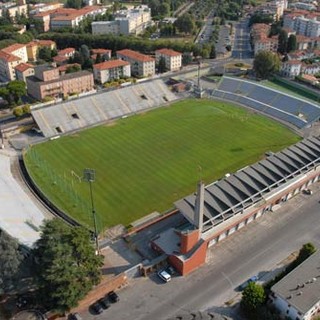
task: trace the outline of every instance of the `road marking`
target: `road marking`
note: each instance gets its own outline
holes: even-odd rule
[[[230,278],[223,272],[221,272],[221,273],[226,280],[227,280],[233,290],[234,287],[234,284]]]

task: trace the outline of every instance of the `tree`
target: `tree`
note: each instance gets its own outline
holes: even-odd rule
[[[82,8],[83,4],[83,1],[81,0],[67,0],[66,5],[66,7],[71,8],[78,9]]]
[[[293,51],[297,49],[297,42],[296,35],[292,34],[291,34],[288,39],[287,48],[287,52],[289,52]]]
[[[190,34],[194,31],[195,27],[195,23],[193,17],[189,14],[183,14],[174,22],[174,26],[181,32],[185,33]]]
[[[83,227],[70,227],[59,219],[53,219],[48,221],[43,225],[40,239],[36,243],[33,252],[37,265],[37,282],[39,286],[39,299],[42,299],[44,306],[60,312],[65,312],[76,306],[79,301],[91,290],[92,286],[99,283],[101,275],[100,269],[103,264],[103,257],[95,254],[95,250],[88,230]]]
[[[16,275],[19,270],[20,265],[23,259],[23,257],[19,250],[19,246],[18,242],[0,229],[0,253],[1,251],[0,260],[0,294],[7,292],[14,281],[16,277]]]
[[[316,250],[315,246],[311,243],[305,243],[301,249],[300,248],[299,254],[297,260],[303,261],[305,260],[314,253],[316,252]]]
[[[26,85],[24,81],[16,80],[9,82],[9,85],[8,83],[7,88],[11,97],[12,97],[14,102],[16,103],[20,103],[21,101],[21,97],[24,95],[26,95]]]
[[[216,57],[216,49],[214,44],[212,44],[211,47],[210,55],[210,59],[215,59]]]
[[[103,62],[103,60],[100,53],[98,53],[95,60],[95,64],[97,64]]]
[[[278,71],[279,71],[280,65],[280,61],[279,57],[275,53],[268,51],[261,51],[255,56],[253,66],[254,70],[256,73],[257,77],[264,79],[265,79],[269,78],[272,74]]]
[[[16,117],[21,117],[24,113],[23,108],[19,106],[20,107],[15,107],[13,110],[13,115]]]
[[[256,312],[260,306],[264,303],[266,297],[265,294],[264,290],[262,286],[257,284],[254,282],[250,282],[246,288],[244,290],[242,294],[241,306],[244,310],[246,312],[250,314]]]
[[[278,52],[282,53],[283,54],[287,52],[288,40],[288,33],[283,29],[281,29],[279,33],[278,40]]]
[[[159,60],[158,67],[159,74],[160,73],[162,73],[166,71],[166,66],[165,59],[162,55]]]
[[[52,53],[50,48],[48,47],[41,47],[38,52],[38,59],[44,60],[44,61],[48,62],[52,61]]]

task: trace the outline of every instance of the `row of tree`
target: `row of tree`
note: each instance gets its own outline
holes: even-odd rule
[[[13,107],[17,105],[22,103],[21,97],[22,98],[25,94],[26,96],[26,86],[24,81],[14,80],[15,81],[11,81],[4,87],[0,87],[0,97],[2,97],[7,102],[10,107]]]

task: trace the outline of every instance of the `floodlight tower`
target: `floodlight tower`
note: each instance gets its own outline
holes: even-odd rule
[[[92,213],[94,225],[94,232],[96,247],[96,254],[100,253],[99,252],[98,234],[97,230],[97,226],[95,209],[94,204],[93,193],[92,182],[96,181],[95,180],[95,171],[96,170],[87,168],[83,170],[84,180],[88,182],[89,182],[90,191],[91,203]]]

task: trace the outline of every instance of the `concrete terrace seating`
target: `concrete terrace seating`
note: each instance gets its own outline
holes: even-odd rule
[[[217,89],[212,92],[212,95],[220,98],[238,102],[251,108],[267,114],[275,118],[289,123],[299,128],[302,128],[314,121],[320,120],[320,105],[297,98],[291,96],[276,90],[271,89],[255,83],[245,80],[227,77],[223,77]]]
[[[163,105],[168,102],[172,102],[178,99],[176,97],[159,78],[158,80],[149,81],[115,90],[91,95],[78,99],[66,102],[60,104],[43,107],[33,107],[31,112],[34,119],[43,133],[45,137],[51,137],[70,132],[101,123],[113,119]]]

